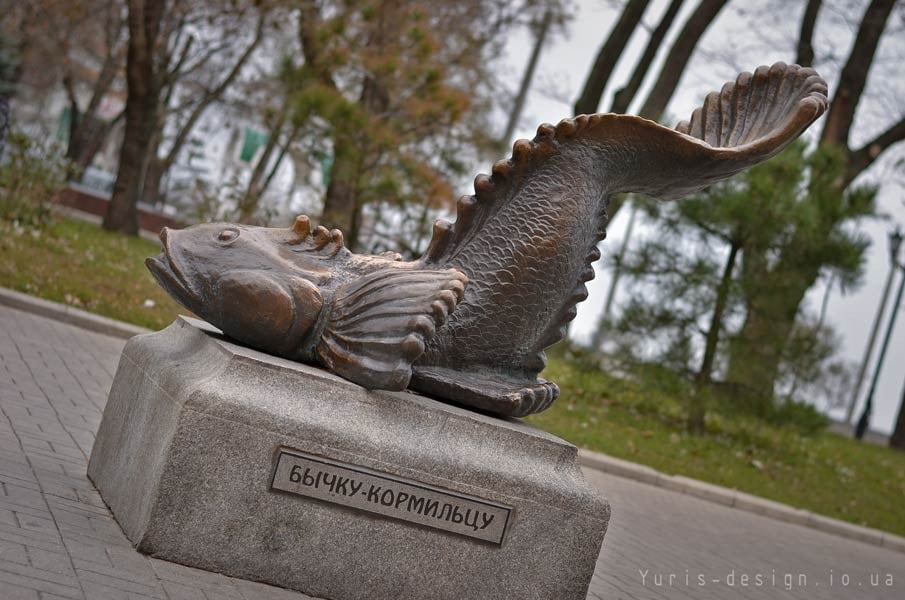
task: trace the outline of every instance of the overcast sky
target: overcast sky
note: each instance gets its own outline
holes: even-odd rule
[[[757,10],[753,7],[769,4],[769,0],[730,3],[710,29],[689,66],[667,111],[686,119],[708,91],[719,90],[723,82],[734,78],[739,69],[752,71],[760,64],[794,60],[795,36],[804,2],[791,0],[781,5],[788,7],[788,12]],[[617,13],[612,3],[604,0],[576,0],[576,18],[546,44],[516,137],[533,137],[537,125],[572,115],[571,108],[592,62]],[[878,201],[879,210],[889,215],[891,220],[864,222],[857,227],[872,239],[863,287],[844,297],[834,288],[828,306],[828,319],[845,341],[839,353],[846,359],[860,364],[889,269],[887,234],[894,222],[905,224],[903,177],[893,174],[893,164],[905,156],[904,143],[890,150],[864,177],[882,183]],[[901,307],[874,399],[873,428],[886,432],[891,432],[905,383],[905,306]],[[865,108],[864,117],[856,121],[855,144],[871,138],[905,111],[905,104],[893,94],[882,94],[883,78],[871,76],[866,93],[881,98]],[[571,334],[581,341],[589,335],[601,311],[610,276],[598,260],[596,279],[588,284],[590,296],[580,307]],[[843,15],[825,10],[814,38],[818,58],[829,47],[839,57],[845,56],[852,42],[851,30],[842,23]],[[606,89],[601,109],[606,111],[615,89],[629,78],[634,61],[646,43],[647,34],[639,31],[634,36],[611,81],[617,86]],[[510,87],[516,88],[533,42],[527,32],[511,39],[506,51]],[[605,256],[615,254],[621,242],[629,211],[621,211],[609,226],[607,239],[601,246]],[[904,55],[905,39],[887,35],[881,44],[877,60],[893,61]],[[668,0],[654,0],[645,15],[645,23],[655,25]],[[807,297],[813,311],[817,312],[825,290],[825,281]],[[874,353],[875,362],[891,311],[888,307]],[[680,25],[698,2],[687,2],[675,23]],[[823,74],[829,80],[831,97],[836,72],[832,66],[825,66]],[[869,386],[872,363],[860,397],[858,415]],[[809,136],[818,133],[824,123],[822,119],[812,127]],[[650,83],[650,76],[638,96],[643,99]],[[670,43],[669,37],[657,58],[661,60]],[[822,407],[825,399],[814,399]],[[844,411],[831,413],[840,418]],[[891,290],[894,297],[898,279]],[[657,62],[651,72],[660,70]]]

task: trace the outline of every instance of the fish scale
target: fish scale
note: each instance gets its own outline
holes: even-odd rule
[[[540,174],[529,182],[530,186],[498,212],[454,259],[445,264],[462,270],[470,278],[463,300],[429,344],[424,357],[418,363],[469,366],[500,362],[500,355],[507,356],[506,367],[523,368],[526,355],[543,350],[537,346],[541,335],[546,330],[565,297],[582,283],[576,274],[584,264],[590,246],[596,244],[603,187],[598,181],[574,182]],[[573,152],[561,154],[543,166],[552,173],[561,171],[565,163],[586,159]],[[451,332],[455,332],[456,344],[451,344],[445,338]],[[518,310],[511,310],[512,298],[518,298]],[[550,214],[551,203],[556,205],[556,214]],[[500,273],[512,274],[502,281]]]

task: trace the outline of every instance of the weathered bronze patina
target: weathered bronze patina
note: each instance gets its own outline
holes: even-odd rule
[[[702,107],[674,130],[635,116],[608,114],[584,115],[539,127],[535,140],[517,140],[511,158],[494,164],[491,175],[478,175],[474,194],[458,200],[456,223],[437,221],[428,251],[416,261],[402,261],[396,256],[358,256],[343,247],[341,232],[312,227],[303,215],[288,230],[228,224],[208,224],[162,233],[163,254],[146,262],[157,280],[177,301],[240,341],[270,353],[319,364],[365,387],[398,390],[408,388],[499,415],[520,416],[546,409],[558,396],[557,384],[536,377],[545,366],[544,349],[561,339],[578,303],[587,297],[585,283],[594,277],[591,263],[600,257],[597,244],[605,235],[607,201],[614,193],[633,192],[674,200],[731,176],[780,152],[827,109],[826,84],[812,69],[779,63],[742,75],[707,97]]]

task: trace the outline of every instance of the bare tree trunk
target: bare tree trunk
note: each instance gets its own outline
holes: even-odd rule
[[[503,136],[501,140],[503,144],[508,146],[512,141],[512,137],[521,115],[529,88],[532,81],[544,42],[552,21],[552,12],[547,9],[540,23],[536,24],[535,43],[529,61],[522,79],[518,93],[514,102],[508,123]]]
[[[94,83],[90,100],[85,110],[81,111],[76,100],[74,93],[70,93],[71,103],[71,125],[66,157],[73,163],[77,173],[82,173],[101,149],[107,137],[122,114],[110,121],[99,118],[98,114],[103,98],[109,91],[121,66],[121,49],[118,39],[122,26],[117,8],[110,3],[107,10],[107,49],[101,69]],[[67,89],[71,90],[71,78],[68,73],[64,79],[67,83]]]
[[[702,0],[698,6],[686,22],[670,49],[655,83],[639,113],[643,117],[657,121],[662,115],[677,86],[697,44],[709,26],[729,0]]]
[[[357,248],[361,207],[358,197],[359,184],[362,176],[362,155],[367,153],[367,140],[360,130],[339,126],[334,122],[333,150],[334,159],[330,172],[330,179],[321,216],[321,224],[329,228],[337,228],[343,231],[347,246],[352,249]],[[324,48],[317,32],[320,16],[317,4],[309,0],[301,3],[300,39],[307,64],[318,79],[331,89],[336,89],[329,61],[324,60]],[[376,119],[385,112],[390,100],[388,91],[373,73],[365,76],[358,104],[364,116]],[[394,35],[391,28],[385,28],[394,18],[394,6],[390,2],[385,10],[379,11],[376,31],[368,44],[379,50],[387,35]]]
[[[78,125],[71,134],[67,148],[67,157],[73,164],[77,173],[81,173],[89,166],[104,144],[116,124],[122,118],[123,112],[111,121],[103,120],[90,113],[83,113],[80,118]]]
[[[103,222],[103,228],[133,235],[138,233],[138,216],[137,205],[148,160],[148,153],[154,133],[159,126],[158,117],[160,86],[159,78],[154,62],[154,56],[166,3],[162,1],[129,0],[129,38],[126,73],[128,93],[127,97],[125,133],[120,153],[119,167],[109,207]]]
[[[191,133],[207,109],[222,96],[225,91],[235,80],[245,64],[261,42],[265,20],[263,12],[259,18],[253,40],[233,65],[225,77],[213,88],[204,92],[178,130],[164,158],[158,158],[161,140],[158,135],[149,151],[148,168],[143,182],[141,196],[143,202],[155,206],[160,200],[161,183],[164,176],[175,162]],[[167,93],[172,93],[174,87],[172,83]],[[169,97],[163,102],[164,106],[169,105]]]
[[[688,63],[695,47],[710,24],[729,0],[702,0],[688,20],[672,46],[654,85],[638,115],[654,120],[659,119],[676,89],[682,74]],[[610,201],[608,207],[608,216],[611,221],[624,203],[624,195],[616,195]],[[643,81],[643,73],[640,80]]]
[[[0,94],[0,160],[3,157],[7,135],[10,125],[10,110],[9,97],[4,94]]]
[[[822,4],[822,0],[808,0],[802,20],[797,48],[796,63],[804,67],[808,67],[812,65],[814,58],[813,35],[818,15]]]
[[[824,292],[818,319],[815,325],[814,334],[809,343],[807,353],[811,353],[819,341],[819,334],[823,329],[828,308],[828,304],[835,281],[835,275],[831,276]],[[790,402],[794,401],[801,379],[799,370],[795,370],[793,373],[792,383],[786,396],[786,401]],[[830,408],[828,403],[827,412]]]
[[[628,0],[623,11],[597,55],[594,63],[586,79],[584,87],[574,106],[575,114],[588,114],[597,112],[602,95],[618,60],[649,4],[649,0]]]
[[[363,158],[368,152],[368,148],[361,145],[366,141],[360,139],[356,131],[340,131],[334,139],[334,161],[330,173],[330,178],[321,219],[321,224],[329,228],[338,228],[344,233],[347,246],[351,249],[357,248],[361,216],[361,204],[358,197],[363,168]],[[390,102],[387,91],[381,83],[372,76],[367,76],[364,82],[359,103],[366,115],[373,116],[382,114]],[[379,38],[375,43],[379,45]]]
[[[658,23],[634,69],[629,82],[615,93],[610,112],[624,114],[640,88],[661,45],[684,1],[685,0],[672,0]],[[615,296],[622,271],[621,262],[632,235],[636,209],[634,207],[619,256],[619,261],[613,266],[613,273],[604,309],[593,335],[592,346],[595,350],[599,350],[605,336],[612,302]],[[610,199],[608,206],[608,217],[611,221],[625,201],[626,195],[620,194]]]
[[[622,269],[622,265],[625,258],[630,240],[633,233],[635,221],[637,216],[637,206],[632,206],[627,226],[613,269],[612,278],[608,290],[604,306],[591,340],[591,348],[595,351],[600,351],[607,331],[611,311],[619,281],[621,277]]]
[[[246,192],[239,206],[238,220],[242,223],[252,223],[257,212],[260,198],[264,191],[262,183],[266,170],[274,151],[277,147],[281,133],[289,114],[289,106],[284,106],[276,118],[269,135],[261,156],[253,169]]]
[[[905,451],[905,386],[903,384],[902,397],[894,430],[889,440],[889,445],[890,447]]]
[[[160,202],[162,181],[167,169],[165,161],[158,156],[160,141],[159,134],[154,136],[149,148],[146,168],[141,187],[140,201],[145,204],[151,206],[155,206]]]
[[[321,224],[327,227],[341,229],[349,246],[354,247],[353,225],[357,222],[356,213],[357,209],[355,195],[358,173],[355,155],[355,141],[344,131],[335,131],[333,140],[334,150],[334,159],[330,171],[330,179],[324,201],[324,205],[321,216]],[[299,37],[307,68],[321,83],[330,89],[336,89],[329,60],[325,59],[325,49],[318,29],[323,21],[318,3],[313,0],[304,0],[300,2]],[[372,84],[366,79],[365,87]],[[367,93],[363,88],[362,97]]]
[[[663,41],[684,1],[685,0],[672,0],[652,34],[644,51],[637,63],[629,81],[625,86],[617,91],[614,97],[610,112],[622,114],[626,112],[642,83],[658,51],[662,45]]]
[[[141,202],[149,206],[156,206],[165,201],[165,197],[162,192],[163,180],[167,172],[164,161],[158,158],[154,155],[149,155],[149,159],[142,187]]]
[[[278,170],[301,128],[300,126],[295,126],[286,138],[285,142],[281,146],[280,151],[269,173],[261,186],[261,194],[268,189]]]
[[[104,229],[135,235],[138,231],[138,216],[137,203],[141,194],[144,176],[148,165],[149,148],[156,124],[157,102],[131,101],[131,110],[127,108],[125,132],[120,153],[119,166],[109,207],[103,222]]]
[[[746,318],[730,350],[730,362],[727,380],[740,384],[750,391],[756,399],[768,399],[772,397],[784,349],[794,327],[800,304],[819,274],[819,270],[815,268],[799,269],[779,264],[764,278],[751,280],[756,285],[764,281],[764,289],[749,297]],[[757,259],[746,250],[745,260]],[[777,281],[780,285],[768,286]]]
[[[717,289],[717,294],[709,328],[706,336],[705,349],[701,367],[696,378],[696,387],[690,400],[689,412],[686,425],[690,432],[698,434],[703,433],[705,426],[705,418],[706,410],[704,388],[710,383],[717,350],[724,312],[728,301],[733,272],[740,247],[738,243],[733,240],[730,245],[730,251],[726,261],[721,279]]]
[[[749,299],[748,314],[731,355],[729,378],[765,393],[772,393],[782,352],[794,324],[795,316],[807,290],[816,283],[819,271],[798,269],[795,255],[803,245],[793,241],[780,257],[773,271],[754,280],[766,282],[795,281],[795,291],[772,294],[760,294]],[[905,117],[857,151],[848,150],[848,138],[858,105],[882,34],[895,2],[891,0],[872,0],[865,12],[850,53],[843,68],[820,142],[842,147],[847,153],[847,172],[839,181],[838,193],[842,194],[851,181],[891,146],[905,138]],[[828,215],[816,215],[815,219],[827,236],[839,223],[838,218]],[[765,261],[766,250],[745,249],[745,262]]]
[[[723,314],[727,305],[734,268],[740,246],[736,241],[731,241],[730,251],[726,261],[721,279],[717,289],[717,295],[709,328],[707,333],[704,354],[701,367],[697,375],[697,381],[698,385],[710,383],[719,339],[719,334],[722,327]]]
[[[330,172],[330,179],[324,203],[324,207],[321,217],[321,224],[328,228],[337,228],[343,231],[349,247],[354,247],[357,243],[358,209],[356,195],[358,185],[359,169],[358,171],[359,160],[357,152],[351,149],[352,143],[343,142],[334,146],[334,160]]]
[[[839,82],[828,112],[820,142],[834,144],[848,149],[849,135],[857,107],[865,88],[866,82],[880,39],[896,0],[872,0],[865,13],[857,33],[854,44],[840,76]]]
[[[279,153],[276,158],[266,177],[263,176],[272,155],[277,146],[275,142],[271,144],[269,140],[261,159],[257,164],[244,199],[240,207],[239,222],[252,224],[257,221],[256,216],[260,205],[260,201],[263,195],[269,187],[289,149],[302,127],[295,127],[286,137],[284,143],[280,145]],[[279,138],[279,132],[275,133],[274,141]]]

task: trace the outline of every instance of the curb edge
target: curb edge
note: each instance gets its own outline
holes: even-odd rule
[[[124,339],[128,339],[136,335],[150,332],[151,330],[91,313],[74,307],[40,298],[6,288],[0,286],[0,305],[20,310],[59,321],[101,334]]]

